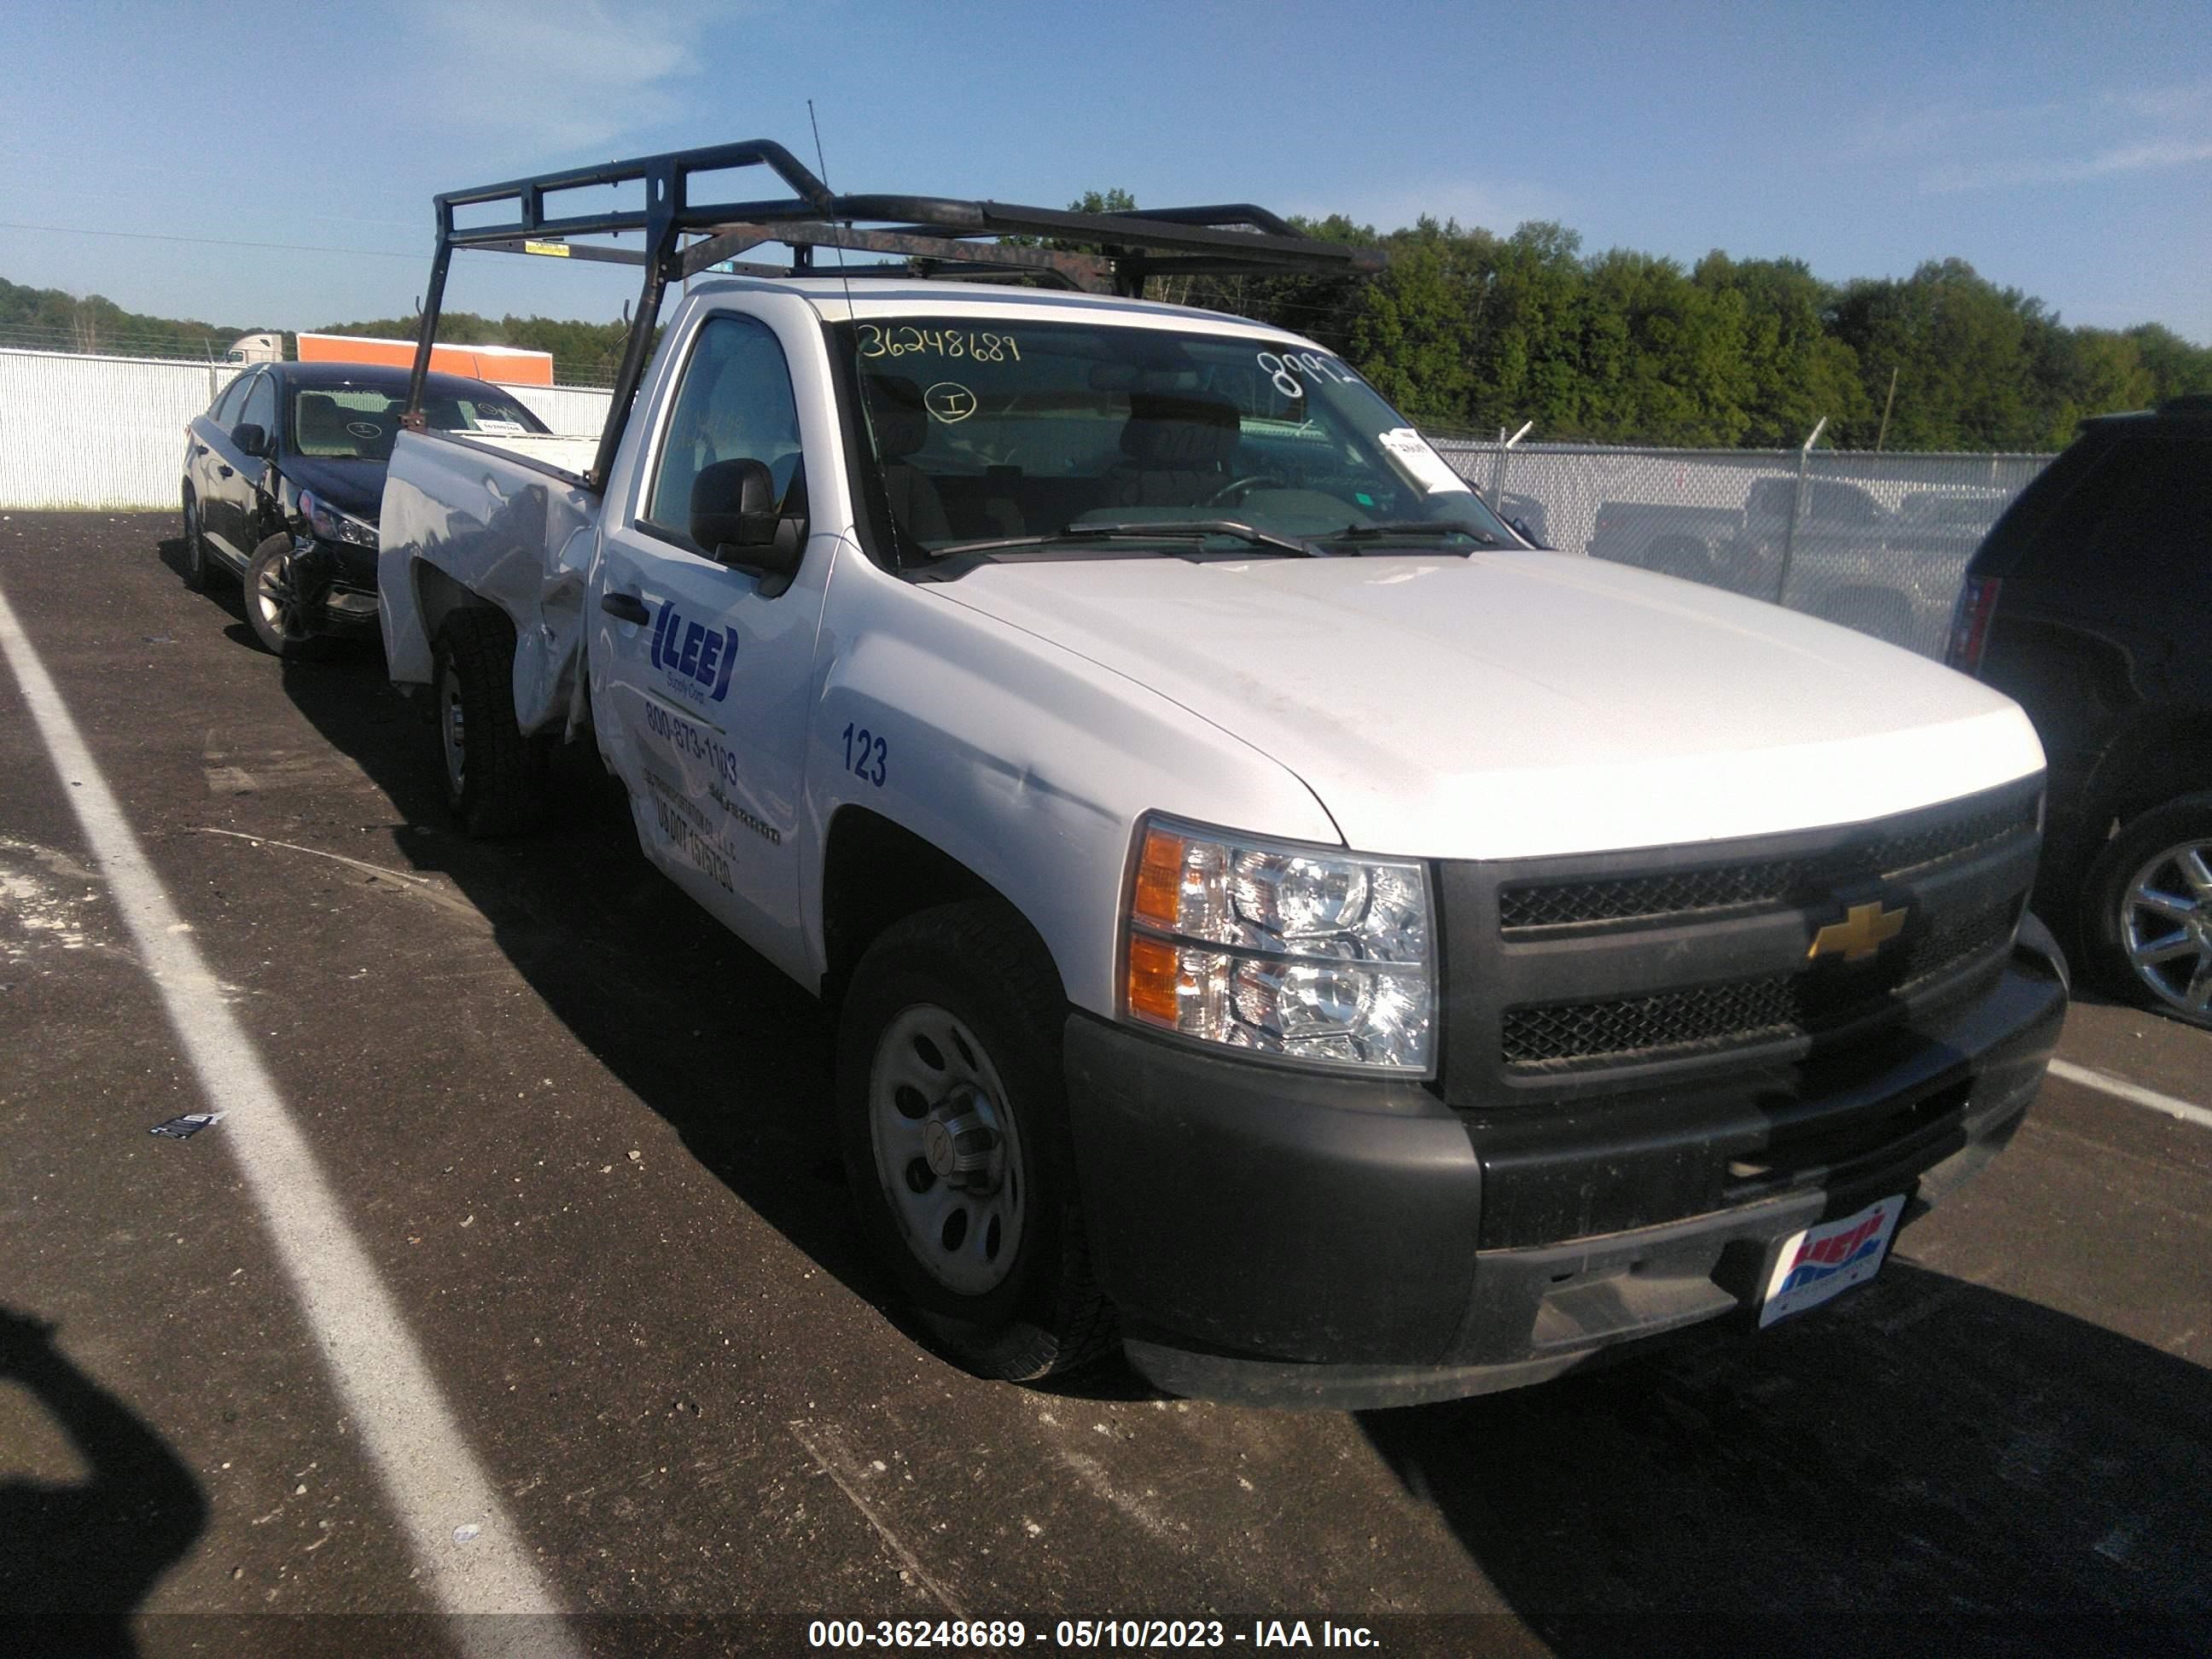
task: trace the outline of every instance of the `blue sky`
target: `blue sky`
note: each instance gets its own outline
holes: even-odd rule
[[[1145,205],[1235,199],[1395,226],[1427,213],[1504,231],[1528,217],[1561,220],[1593,251],[1620,245],[1692,262],[1707,250],[1803,258],[1823,277],[1905,274],[1923,259],[1956,255],[2081,323],[2116,327],[2154,320],[2212,344],[2212,4],[1686,5],[1301,4],[909,5],[875,0],[608,5],[577,0],[365,0],[343,7],[28,3],[9,31],[0,126],[0,277],[106,295],[133,310],[291,327],[409,310],[427,272],[432,192],[580,162],[738,137],[774,137],[809,156],[806,99],[816,101],[831,182],[841,189],[986,196],[1057,206],[1086,188],[1126,187]],[[458,265],[449,306],[612,318],[631,286],[611,272],[479,255]],[[143,239],[149,234],[291,246],[261,248]],[[61,234],[54,228],[133,231],[142,239]]]

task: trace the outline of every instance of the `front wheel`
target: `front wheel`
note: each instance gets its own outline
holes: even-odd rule
[[[1114,1338],[1113,1310],[1091,1278],[1076,1190],[1060,1073],[1060,1024],[1066,1015],[1051,962],[1031,932],[1001,906],[975,903],[932,908],[892,925],[868,950],[853,978],[838,1031],[836,1109],[848,1179],[868,1238],[939,1346],[975,1375],[1029,1381],[1072,1368],[1105,1352]]]
[[[2194,1024],[2212,1028],[2212,793],[2181,797],[2135,817],[2099,853],[2085,884],[2081,929],[2088,971],[2108,992],[2161,1009]]]
[[[291,537],[280,532],[265,538],[257,548],[243,583],[247,622],[258,641],[274,655],[294,662],[327,656],[331,642],[315,630],[310,597],[303,592],[297,578]]]
[[[449,616],[436,639],[433,707],[437,760],[447,807],[467,835],[488,839],[521,833],[535,825],[542,796],[542,754],[519,730],[513,694],[514,631],[503,613],[472,606]]]

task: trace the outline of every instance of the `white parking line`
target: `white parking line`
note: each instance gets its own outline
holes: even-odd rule
[[[2054,1059],[2049,1062],[2048,1071],[2054,1077],[2117,1097],[2200,1127],[2212,1127],[2212,1110],[2069,1062]]]
[[[352,1415],[437,1605],[449,1614],[536,1613],[531,1620],[457,1619],[452,1633],[471,1653],[581,1653],[553,1616],[560,1612],[491,1484],[466,1443],[391,1294],[347,1221],[339,1200],[150,865],[4,593],[0,593],[0,643],[94,856],[211,1109],[225,1112],[220,1133],[234,1154],[346,1410]]]

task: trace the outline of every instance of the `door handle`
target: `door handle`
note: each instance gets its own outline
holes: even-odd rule
[[[193,453],[196,456],[205,455],[208,452],[208,447],[204,444],[194,444],[193,448]]]
[[[638,596],[629,593],[611,592],[603,595],[600,604],[602,611],[621,620],[641,625],[651,621],[651,611]]]
[[[234,469],[228,465],[219,464],[217,469],[220,477],[226,478],[234,476]]]

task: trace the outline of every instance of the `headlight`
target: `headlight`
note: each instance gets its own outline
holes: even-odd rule
[[[1426,866],[1281,843],[1151,817],[1145,821],[1126,918],[1125,1011],[1133,1021],[1212,1042],[1287,1060],[1425,1077],[1433,1068],[1436,997],[1432,910]]]
[[[299,498],[299,513],[313,535],[325,540],[340,542],[374,549],[378,546],[378,532],[375,526],[341,512],[313,495],[312,491],[301,490]]]

